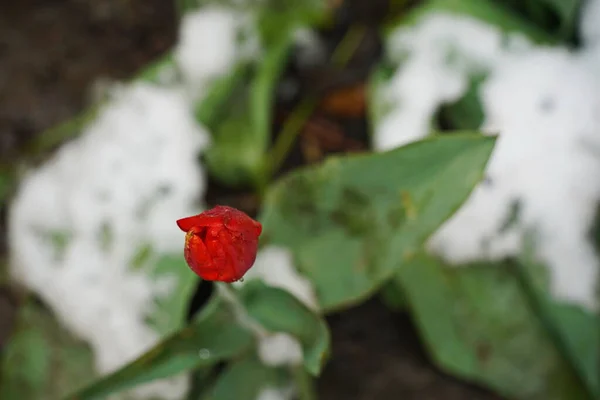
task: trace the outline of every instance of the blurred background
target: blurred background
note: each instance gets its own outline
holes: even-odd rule
[[[57,399],[138,356],[204,308],[214,291],[212,285],[183,276],[180,293],[151,324],[160,334],[138,332],[139,312],[162,288],[145,289],[143,278],[127,280],[132,293],[117,284],[121,272],[100,273],[109,261],[118,264],[119,254],[92,260],[96,252],[83,245],[76,250],[64,250],[87,234],[86,227],[101,226],[99,242],[130,240],[137,246],[132,256],[140,265],[167,254],[183,274],[190,274],[176,249],[183,246],[183,235],[175,229],[174,220],[218,204],[234,206],[257,218],[271,182],[307,165],[319,165],[326,157],[388,150],[428,135],[513,129],[516,137],[534,123],[518,128],[487,102],[482,86],[489,76],[508,76],[503,102],[518,102],[515,119],[531,119],[526,99],[535,95],[536,106],[557,113],[559,120],[547,124],[577,127],[594,150],[593,161],[571,168],[572,157],[555,157],[565,170],[576,170],[559,182],[597,179],[598,122],[587,123],[597,111],[595,88],[600,63],[592,51],[594,33],[600,30],[600,11],[582,35],[582,6],[595,13],[595,1],[557,0],[499,1],[483,0],[422,1],[418,0],[323,0],[318,6],[288,2],[205,2],[154,0],[25,0],[0,4],[0,195],[2,199],[0,242],[0,347],[3,367],[0,382],[1,399]],[[330,400],[592,399],[580,381],[591,382],[600,357],[583,362],[590,370],[578,371],[578,353],[594,354],[596,346],[557,360],[554,349],[519,359],[517,347],[482,340],[473,351],[480,360],[498,354],[508,371],[523,366],[523,382],[494,371],[480,375],[449,365],[431,343],[431,329],[416,303],[388,283],[360,302],[334,307],[324,316],[331,333],[331,354],[313,388],[316,398]],[[162,214],[144,214],[142,225],[125,224],[128,205],[113,213],[98,200],[85,200],[115,183],[111,201],[133,205],[135,193],[147,193],[142,181],[151,174],[149,193],[167,185]],[[191,29],[196,9],[221,6],[239,10],[243,27],[245,14],[262,13],[254,26],[234,37],[260,30],[261,44],[249,41],[231,51],[218,39],[230,20],[218,12],[204,14],[204,28]],[[211,84],[222,78],[218,71],[232,59],[251,66],[239,73],[250,85],[250,93],[267,93],[265,105],[234,103],[247,92],[224,89],[220,108],[203,108]],[[469,23],[458,19],[394,37],[392,32],[417,26],[420,17],[448,14],[475,20],[526,39],[505,46],[517,49],[510,57],[501,56],[508,36],[489,37],[477,27],[453,28]],[[493,325],[507,337],[527,331],[534,342],[547,325],[503,325],[502,318],[511,312],[509,303],[503,311],[495,310]],[[305,16],[294,28],[290,47],[277,54],[277,22],[295,14]],[[98,114],[98,106],[127,101],[136,117],[119,119],[117,107],[96,130],[89,128]],[[580,328],[573,341],[590,344],[598,338],[579,309],[564,320]],[[191,393],[173,397],[181,386],[128,394],[135,398],[217,398]],[[167,145],[168,134],[149,134],[156,145],[147,150],[135,125],[147,119],[144,129],[183,131]],[[579,225],[548,217],[547,230],[590,228],[595,212],[585,212]],[[123,87],[143,79],[166,88],[183,81],[183,90],[163,93],[148,86],[130,95]],[[174,104],[194,104],[192,114],[204,124],[199,128],[184,119],[190,116],[174,106],[160,122],[154,115]],[[265,141],[255,146],[239,136],[253,123],[265,125],[266,136],[254,133],[249,140]],[[585,97],[592,110],[562,115],[560,99],[566,98],[568,111],[581,108],[572,99]],[[535,43],[538,62],[518,64],[512,57],[532,51],[524,41]],[[399,119],[385,119],[395,95],[384,93],[386,87],[398,89]],[[221,122],[247,108],[265,118],[238,119],[225,128]],[[559,297],[587,307],[586,296],[573,293],[558,287]],[[544,167],[515,162],[512,177],[520,171],[543,171]],[[546,78],[509,80],[515,69]],[[593,187],[579,196],[586,205],[600,198]],[[111,136],[132,132],[125,144],[106,144]],[[436,69],[441,58],[459,66],[447,73]],[[586,68],[569,65],[570,52],[578,52]],[[110,164],[129,160],[138,167],[110,170]],[[125,309],[118,318],[100,314],[110,298],[112,316]],[[311,398],[282,393],[259,399]],[[595,267],[576,273],[585,280],[593,279]],[[480,261],[477,257],[453,256],[458,263]],[[449,51],[436,55],[436,46],[447,40]],[[538,222],[533,199],[527,219]],[[547,84],[565,78],[567,90]],[[564,206],[563,202],[540,216],[540,221]],[[104,319],[104,339],[93,336]],[[500,262],[493,250],[482,260]],[[565,139],[555,139],[556,147],[572,145]],[[72,266],[89,261],[87,272]],[[557,65],[550,74],[539,65]],[[561,54],[543,58],[548,48]],[[98,321],[86,330],[86,317]],[[539,342],[554,341],[554,331]],[[540,185],[551,197],[556,189]],[[203,45],[216,42],[203,56]],[[566,246],[563,253],[584,251]],[[405,76],[392,78],[404,66]],[[114,354],[104,354],[114,341]],[[207,70],[202,77],[189,70]],[[490,177],[501,169],[499,160]],[[573,383],[555,384],[552,378]],[[486,316],[486,305],[476,311]],[[421,62],[410,64],[411,54]],[[90,181],[90,190],[78,190]],[[59,258],[53,266],[41,264]],[[511,65],[498,73],[494,68]],[[63,249],[53,257],[51,249]]]

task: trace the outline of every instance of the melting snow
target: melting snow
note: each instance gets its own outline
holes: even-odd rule
[[[297,339],[288,334],[279,332],[261,338],[258,349],[258,353],[261,360],[264,364],[269,366],[296,365],[300,364],[302,361],[303,352],[300,344]]]
[[[599,1],[589,2],[590,11],[583,24],[584,49],[577,54],[560,47],[534,47],[523,38],[513,36],[506,46],[499,29],[469,18],[442,14],[430,15],[414,27],[396,30],[389,42],[390,56],[407,57],[383,93],[393,110],[379,122],[375,135],[375,146],[381,150],[400,146],[428,135],[433,114],[443,103],[457,100],[465,93],[469,77],[482,72],[488,74],[480,91],[485,114],[483,129],[488,134],[500,133],[498,141],[487,168],[488,179],[477,187],[467,202],[430,240],[428,247],[454,265],[479,260],[495,260],[522,251],[522,234],[527,228],[537,231],[537,256],[550,268],[552,292],[557,299],[593,309],[597,306],[595,292],[598,273],[598,259],[588,237],[600,197],[600,81],[597,73],[600,63],[597,28],[600,15]],[[516,201],[520,206],[520,222],[503,233],[498,232]]]
[[[193,117],[193,99],[202,94],[208,82],[231,69],[236,58],[236,37],[240,16],[222,9],[208,8],[184,17],[180,43],[175,52],[175,60],[183,76],[182,84],[166,86],[144,83],[137,83],[113,90],[108,104],[78,138],[65,145],[45,164],[25,177],[12,204],[9,217],[9,242],[11,254],[11,273],[14,278],[39,294],[68,328],[91,345],[99,374],[108,373],[137,357],[156,343],[160,335],[146,324],[145,317],[152,312],[155,297],[171,293],[175,288],[176,280],[167,278],[157,280],[142,270],[132,270],[130,264],[141,245],[149,244],[152,249],[163,254],[181,254],[183,236],[173,222],[180,217],[199,212],[197,205],[205,190],[205,178],[197,157],[208,142],[208,135]],[[144,397],[180,398],[186,389],[186,379],[174,378],[139,387],[134,394]]]
[[[306,278],[299,274],[294,266],[292,256],[289,250],[271,245],[260,250],[254,265],[246,274],[243,282],[237,282],[233,285],[240,286],[253,279],[260,279],[266,284],[273,287],[277,287],[285,290],[292,294],[310,308],[314,310],[318,310],[318,305],[314,289],[310,281]]]
[[[259,393],[256,399],[259,400],[289,400],[293,399],[296,392],[293,387],[285,387],[281,388],[269,387],[264,387]]]
[[[196,12],[189,13],[184,16],[181,23],[179,41],[174,53],[175,60],[186,83],[195,88],[201,87],[226,74],[240,59],[256,57],[260,52],[260,48],[252,20],[249,14],[236,11],[230,8],[213,5],[209,5]]]

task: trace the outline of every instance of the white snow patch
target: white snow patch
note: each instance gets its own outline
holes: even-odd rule
[[[293,386],[283,387],[279,388],[273,387],[266,387],[261,390],[258,395],[256,399],[259,400],[292,400],[295,394],[295,390]]]
[[[256,57],[260,51],[258,37],[255,31],[251,15],[237,11],[232,8],[212,5],[201,8],[197,11],[186,14],[182,20],[180,30],[180,38],[174,53],[175,60],[183,76],[185,82],[195,89],[202,87],[208,82],[227,74],[238,61],[245,58]]]
[[[593,309],[597,307],[595,291],[598,274],[598,259],[588,237],[600,196],[600,82],[596,72],[600,66],[600,52],[591,48],[576,55],[563,48],[534,48],[521,39],[508,48],[503,47],[500,32],[495,28],[476,21],[454,16],[432,15],[414,28],[399,30],[390,40],[390,52],[410,56],[392,79],[387,95],[398,106],[381,123],[376,132],[376,145],[380,150],[395,147],[426,137],[433,114],[442,103],[458,99],[464,92],[468,78],[479,69],[490,72],[480,92],[485,112],[484,130],[489,134],[501,134],[487,168],[488,181],[479,185],[466,203],[430,240],[428,248],[455,265],[478,260],[496,260],[521,251],[523,232],[533,229],[538,233],[536,255],[550,268],[552,293],[560,300]],[[520,202],[520,221],[505,232],[498,232],[507,219],[515,200]],[[452,63],[445,62],[442,55],[453,51]]]
[[[285,248],[273,246],[269,246],[260,250],[253,266],[246,274],[243,282],[238,281],[232,285],[240,287],[252,279],[261,279],[266,284],[273,287],[277,287],[285,290],[292,294],[310,308],[314,310],[318,310],[318,303],[314,289],[310,281],[306,278],[299,274],[294,266],[293,258],[289,250]]]
[[[300,343],[292,336],[288,334],[279,332],[277,333],[271,334],[260,339],[258,349],[259,357],[264,364],[268,366],[297,365],[302,362],[303,352]]]
[[[600,83],[593,70],[563,49],[539,49],[521,58],[504,64],[492,73],[482,90],[487,125],[501,133],[487,168],[487,175],[491,183],[479,185],[464,207],[431,239],[431,249],[442,254],[450,262],[457,264],[482,258],[494,260],[520,252],[523,232],[534,228],[539,233],[537,255],[550,269],[552,291],[560,299],[593,308],[595,304],[595,285],[598,269],[597,257],[588,237],[600,195]],[[507,218],[510,204],[515,201],[521,202],[520,223],[502,234],[498,233]]]
[[[318,66],[327,61],[327,58],[325,45],[322,40],[315,31],[306,27],[302,27],[294,30],[294,42],[297,48],[296,51],[297,64],[303,68],[309,68]]]
[[[429,16],[421,23],[412,28],[400,28],[392,34],[387,45],[388,56],[393,61],[401,64],[397,72],[381,93],[385,102],[393,108],[378,124],[374,138],[374,147],[378,150],[385,150],[401,146],[429,135],[430,121],[440,104],[458,100],[467,89],[470,75],[485,71],[501,60],[504,51],[519,53],[528,48],[529,44],[523,37],[511,36],[506,40],[501,31],[482,22],[473,19],[436,13]]]
[[[205,188],[205,179],[197,161],[198,154],[207,143],[207,135],[195,122],[189,104],[180,90],[140,83],[116,91],[114,97],[78,139],[66,144],[40,168],[25,177],[13,202],[9,216],[9,242],[11,258],[11,273],[14,278],[36,292],[54,311],[67,328],[91,344],[98,372],[109,373],[153,346],[160,337],[145,323],[143,318],[153,310],[153,297],[173,290],[173,279],[153,281],[142,271],[133,271],[128,267],[140,245],[147,243],[159,253],[181,254],[182,235],[173,222],[180,217],[197,213],[196,201]],[[185,391],[185,378],[151,384],[152,395],[176,398]],[[142,387],[140,393],[150,389]]]

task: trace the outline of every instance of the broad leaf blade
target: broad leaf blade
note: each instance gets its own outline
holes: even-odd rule
[[[292,335],[298,339],[303,349],[305,368],[313,375],[319,374],[329,354],[330,336],[326,323],[321,317],[309,309],[291,294],[284,290],[267,286],[259,281],[253,281],[245,285],[241,293],[241,298],[247,309],[248,314],[268,330],[274,332],[284,332]]]
[[[436,362],[444,369],[451,373],[483,384],[510,398],[555,400],[570,399],[590,399],[576,374],[557,349],[551,337],[532,306],[515,273],[515,266],[507,263],[498,265],[481,265],[457,269],[449,267],[430,257],[421,254],[402,267],[396,275],[395,282],[403,290],[426,345]]]
[[[327,311],[358,302],[376,290],[406,258],[417,251],[420,245],[459,207],[482,176],[482,172],[494,145],[494,138],[460,134],[426,140],[384,153],[356,156],[332,158],[323,165],[298,171],[283,179],[269,191],[261,218],[264,226],[265,241],[290,248],[294,253],[299,270],[313,282],[321,306]]]
[[[251,349],[254,343],[254,339],[251,333],[237,323],[234,312],[230,308],[221,298],[215,296],[198,317],[191,325],[170,336],[138,359],[114,373],[99,380],[67,398],[80,400],[102,398],[112,393],[126,389],[145,382],[174,375],[184,371],[203,366],[210,366],[229,358],[237,356]]]

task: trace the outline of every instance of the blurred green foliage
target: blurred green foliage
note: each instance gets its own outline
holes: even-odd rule
[[[84,343],[78,340],[65,330],[48,310],[39,305],[34,299],[29,299],[19,308],[16,324],[16,329],[11,341],[3,349],[2,356],[0,382],[0,398],[8,400],[27,399],[58,399],[72,389],[74,383],[86,384],[96,377],[91,349]]]
[[[484,117],[478,92],[485,74],[472,77],[469,90],[456,102],[442,106],[438,114],[452,134],[425,140],[385,153],[331,158],[323,164],[297,170],[268,186],[260,217],[264,225],[264,243],[287,247],[292,251],[298,270],[313,283],[323,313],[351,307],[378,291],[390,307],[410,311],[431,357],[445,372],[480,383],[510,398],[530,400],[583,400],[600,398],[600,324],[596,315],[550,300],[544,270],[526,258],[495,264],[468,265],[456,270],[423,253],[423,242],[460,206],[480,179],[495,139],[461,131],[478,129]],[[153,349],[119,370],[94,382],[92,355],[88,347],[70,336],[48,312],[30,298],[19,311],[17,328],[3,355],[0,394],[1,399],[55,399],[81,387],[66,399],[99,399],[152,380],[195,371],[190,400],[251,400],[265,387],[285,387],[294,382],[300,389],[302,400],[310,398],[311,379],[319,375],[330,354],[330,336],[323,316],[309,309],[289,293],[252,280],[224,297],[222,290],[214,293],[205,307],[186,326],[185,313],[197,282],[180,256],[155,254],[151,248],[141,247],[131,264],[156,278],[175,273],[178,289],[173,297],[156,299],[156,312],[146,321],[164,337]],[[251,12],[262,48],[260,57],[242,60],[209,86],[207,94],[195,105],[196,119],[209,130],[213,141],[204,159],[210,175],[228,186],[267,185],[274,89],[288,59],[296,28],[320,26],[328,17],[324,2],[299,0],[239,1],[178,0],[180,14],[214,2]],[[389,23],[383,31],[409,26],[430,13],[445,12],[472,17],[498,27],[505,33],[522,33],[537,43],[571,45],[575,42],[581,0],[423,0]],[[269,333],[284,332],[296,338],[304,349],[302,366],[266,367],[256,352],[259,338],[245,317]],[[96,115],[101,104],[43,135],[27,151],[36,159],[80,132]],[[371,75],[368,95],[370,123],[374,128],[389,109],[379,89],[387,85],[397,66],[386,59]],[[157,83],[162,72],[173,67],[170,53],[140,73],[138,78]],[[9,168],[0,175],[0,199],[9,195],[16,176]],[[109,230],[99,238],[107,247],[111,241]]]
[[[259,338],[249,325],[245,322],[245,318],[250,318],[258,323],[268,332],[281,332],[290,334],[297,338],[303,349],[304,366],[308,372],[314,375],[319,373],[328,356],[329,348],[329,333],[324,320],[284,290],[269,287],[260,282],[248,282],[241,290],[231,290],[232,299],[217,292],[200,314],[195,317],[192,323],[164,340],[137,360],[112,374],[97,381],[67,398],[80,400],[102,398],[112,393],[126,389],[138,384],[161,378],[172,376],[191,369],[202,367],[213,367],[225,360],[244,360],[248,363],[257,363],[255,353]],[[291,370],[282,367],[279,372],[271,368],[262,368],[266,372],[260,376],[265,382],[257,382],[250,380],[247,384],[258,386],[269,382],[273,376],[290,376]],[[227,388],[232,370],[216,379],[214,390],[218,393],[232,388]],[[233,371],[238,369],[233,365]]]

